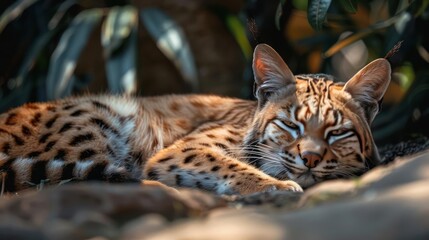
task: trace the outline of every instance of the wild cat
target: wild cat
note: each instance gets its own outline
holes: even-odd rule
[[[379,158],[370,129],[370,125],[378,111],[380,102],[390,81],[390,64],[384,59],[374,60],[362,69],[346,83],[333,82],[331,75],[313,74],[293,75],[289,68],[277,53],[269,45],[259,44],[254,51],[253,68],[255,79],[255,101],[208,95],[173,95],[154,97],[126,97],[106,95],[75,97],[44,103],[29,103],[0,115],[0,168],[3,173],[3,183],[5,191],[16,191],[42,183],[56,184],[62,181],[103,180],[113,182],[155,180],[168,185],[200,188],[220,194],[245,194],[262,191],[282,190],[299,191],[323,180],[360,174],[379,162]]]

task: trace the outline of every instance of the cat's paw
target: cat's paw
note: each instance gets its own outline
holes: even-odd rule
[[[301,186],[297,183],[291,180],[285,180],[283,181],[278,181],[275,183],[269,184],[266,189],[265,191],[267,192],[270,191],[286,191],[299,192],[303,192],[303,190]]]
[[[239,186],[232,190],[232,194],[236,194],[245,195],[260,192],[286,191],[297,192],[302,192],[303,190],[301,186],[297,183],[293,181],[289,180],[284,181],[276,180],[271,180],[267,181],[261,182],[257,184],[243,184]],[[225,191],[221,193],[225,194]]]

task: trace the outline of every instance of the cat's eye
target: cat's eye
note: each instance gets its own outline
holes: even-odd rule
[[[339,128],[341,129],[337,129],[330,132],[329,134],[333,136],[337,136],[342,135],[350,131],[349,129],[345,128]]]
[[[289,127],[293,129],[297,129],[299,128],[298,125],[297,125],[294,123],[290,121],[286,120],[282,120],[282,123]]]

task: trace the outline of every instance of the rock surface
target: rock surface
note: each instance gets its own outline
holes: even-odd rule
[[[218,197],[196,190],[183,189],[179,191],[157,186],[123,185],[111,185],[100,183],[72,184],[46,189],[42,191],[30,191],[21,193],[17,196],[3,197],[0,201],[0,239],[171,239],[429,239],[429,150],[415,155],[404,157],[396,157],[395,161],[378,167],[355,179],[327,181],[307,190],[303,194],[287,192],[262,193],[237,197]]]

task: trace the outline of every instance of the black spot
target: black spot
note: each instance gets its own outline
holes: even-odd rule
[[[230,164],[228,168],[231,169],[232,169],[238,166],[238,164]]]
[[[100,109],[105,109],[103,110],[111,111],[110,107],[100,102],[96,101],[92,101],[92,104],[96,107]]]
[[[210,147],[211,145],[207,143],[199,143],[199,145],[207,147]]]
[[[234,135],[240,135],[240,133],[236,131],[230,130],[228,130],[228,132]]]
[[[64,110],[68,110],[72,108],[76,107],[76,105],[70,104],[69,105],[65,105],[62,109]]]
[[[31,135],[31,131],[28,127],[23,125],[21,130],[22,134],[26,136],[30,136]]]
[[[202,162],[198,162],[193,165],[197,167],[202,165]]]
[[[47,123],[46,121],[46,125],[45,123],[46,128],[51,128],[56,121],[59,117],[59,115],[58,114],[54,115],[50,120],[49,119]]]
[[[86,133],[84,134],[78,135],[74,137],[70,143],[71,146],[75,146],[84,143],[84,142],[94,140],[94,135],[91,133]]]
[[[15,125],[18,121],[18,115],[15,113],[11,113],[7,118],[5,124],[8,125]]]
[[[14,139],[15,144],[19,145],[20,146],[24,145],[24,143],[25,143],[23,139],[19,137],[14,134],[11,134],[11,135]]]
[[[211,171],[214,172],[219,170],[220,168],[220,166],[215,166],[213,167],[212,167]]]
[[[168,169],[169,173],[170,172],[178,168],[178,166],[174,164],[172,165],[170,165]]]
[[[48,106],[46,109],[51,112],[56,112],[56,107],[54,106]]]
[[[89,112],[85,110],[77,110],[75,111],[74,112],[70,114],[70,116],[75,117],[80,116],[85,113]]]
[[[207,159],[211,162],[217,161],[216,160],[216,159],[213,155],[209,154],[206,154]]]
[[[228,137],[224,138],[227,139],[225,140],[233,144],[237,144],[237,141],[235,139]]]
[[[31,178],[30,182],[35,184],[39,184],[42,180],[46,180],[47,179],[46,168],[48,161],[37,161],[32,165],[31,172]]]
[[[196,148],[186,148],[182,149],[182,152],[186,152],[196,150]]]
[[[170,156],[168,157],[166,157],[158,160],[158,162],[163,163],[161,162],[166,162],[172,159],[172,157]]]
[[[46,152],[51,150],[54,145],[55,145],[57,141],[55,140],[51,140],[53,141],[48,142],[44,150]]]
[[[178,174],[175,176],[176,180],[176,184],[177,186],[181,186],[182,181],[182,177]]]
[[[207,137],[211,138],[215,138],[217,137],[212,134],[206,134]]]
[[[237,186],[243,184],[241,182],[237,182],[236,184]]]
[[[36,113],[30,121],[31,125],[36,126],[40,123],[41,119],[41,115],[42,116],[40,112]]]
[[[92,149],[86,149],[82,151],[79,155],[79,160],[85,160],[95,155],[96,153],[96,151]]]
[[[110,125],[103,120],[99,118],[91,118],[91,120],[90,121],[95,124],[98,125],[101,130],[108,130],[117,135],[120,135],[118,131],[118,130],[115,129]]]
[[[196,154],[193,154],[188,156],[184,159],[183,163],[186,164],[191,163],[196,156]]]
[[[229,148],[227,146],[221,143],[217,143],[216,141],[215,146],[216,146],[222,149],[226,150]]]
[[[53,133],[47,133],[43,135],[42,135],[39,140],[39,143],[45,143],[47,140],[52,134]]]
[[[203,175],[207,173],[207,172],[203,170],[198,173]]]
[[[59,149],[57,153],[54,158],[54,159],[59,160],[65,160],[65,156],[67,155],[67,151],[64,149]]]
[[[204,188],[201,182],[199,181],[196,182],[196,187],[200,189],[204,189]]]
[[[5,142],[2,147],[2,152],[6,154],[7,155],[9,155],[9,150],[10,152],[11,147],[10,143],[6,142]]]
[[[91,169],[86,176],[86,179],[89,180],[104,180],[104,172],[106,168],[107,164],[107,162],[100,162],[95,164],[94,164]]]
[[[158,178],[158,173],[154,170],[152,170],[148,172],[148,178],[151,180],[157,180]]]
[[[228,177],[228,175],[224,175],[223,178],[223,179],[227,179]]]
[[[71,129],[73,127],[73,123],[69,122],[68,122],[64,124],[61,128],[58,133],[62,133],[67,131]]]
[[[30,152],[27,156],[29,158],[36,158],[43,152],[37,151],[32,151],[34,152]]]
[[[63,168],[61,176],[61,180],[65,180],[72,179],[74,178],[73,174],[76,163],[74,162],[69,162],[71,163],[67,163]]]

